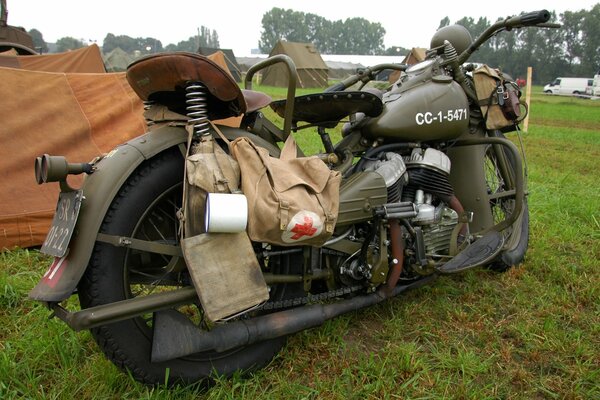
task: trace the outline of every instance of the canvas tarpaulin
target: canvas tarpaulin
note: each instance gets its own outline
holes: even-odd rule
[[[52,73],[0,67],[0,170],[4,176],[0,183],[0,251],[17,246],[24,247],[38,246],[42,243],[51,223],[59,191],[58,183],[38,185],[34,177],[34,159],[45,153],[65,156],[69,162],[87,162],[109,151],[118,145],[146,132],[147,128],[143,115],[143,104],[128,84],[124,73]],[[218,123],[231,126],[239,126],[240,117],[235,117]],[[69,177],[69,181],[75,187],[81,183],[81,176]]]
[[[102,73],[106,72],[99,47],[95,44],[89,46],[67,52],[51,54],[37,55],[0,55],[0,66],[4,67],[17,68],[35,71],[54,72],[63,72],[67,73],[71,72],[88,73]]]
[[[128,84],[124,74],[64,74],[28,71],[0,67],[0,76],[3,83],[0,87],[0,170],[4,174],[0,184],[0,249],[16,246],[27,247],[41,244],[51,221],[59,190],[58,184],[37,185],[34,178],[33,165],[35,157],[46,153],[65,156],[70,162],[86,162],[110,150],[116,145],[145,132],[146,126],[143,116],[143,105]]]

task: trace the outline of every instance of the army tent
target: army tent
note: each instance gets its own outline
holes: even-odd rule
[[[116,72],[125,71],[130,63],[135,59],[119,47],[117,47],[108,53],[104,55],[104,62],[106,66],[107,71],[112,72]]]
[[[52,73],[0,67],[0,170],[4,174],[0,184],[0,251],[17,246],[24,247],[38,246],[42,243],[51,223],[59,191],[59,185],[55,183],[36,185],[33,167],[35,158],[45,153],[64,156],[71,162],[87,162],[109,151],[119,144],[123,143],[147,131],[142,102],[129,85],[123,73]],[[232,126],[239,126],[239,117],[218,122]],[[81,176],[69,177],[69,183],[77,187],[81,182]]]
[[[237,82],[241,82],[242,75],[241,73],[241,69],[232,50],[230,49],[220,49],[204,47],[199,47],[198,53],[202,55],[209,56],[219,52],[221,52],[226,64],[228,69],[232,76]]]
[[[409,54],[405,56],[405,57],[402,63],[412,65],[420,62],[424,60],[426,56],[426,49],[424,48],[412,48]]]
[[[51,221],[59,189],[57,184],[36,185],[33,172],[33,162],[35,157],[45,153],[65,155],[70,162],[86,162],[135,136],[145,132],[146,126],[143,116],[143,106],[125,79],[125,74],[106,74],[50,73],[0,67],[0,78],[3,83],[0,87],[0,169],[4,175],[0,183],[0,249],[16,246],[26,247],[41,244]]]
[[[106,72],[99,48],[95,43],[89,46],[74,50],[60,53],[37,55],[0,55],[0,66],[3,67],[17,68],[35,71],[69,73],[102,73]]]
[[[426,56],[427,49],[423,48],[412,48],[409,54],[404,57],[402,64],[406,64],[411,65],[416,64],[424,60]],[[401,74],[400,71],[394,71],[389,74],[388,78],[388,82],[393,83],[399,79]]]
[[[293,60],[298,72],[298,87],[307,88],[326,87],[328,84],[328,68],[321,56],[313,44],[307,43],[298,43],[279,40],[269,55],[270,57],[279,54],[288,55]],[[264,70],[262,80],[262,84],[270,86],[286,87],[288,83],[288,75],[287,70],[284,64],[278,63]]]

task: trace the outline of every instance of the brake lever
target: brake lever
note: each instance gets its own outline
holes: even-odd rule
[[[548,23],[542,23],[535,25],[535,27],[548,28],[560,28],[563,26],[560,24],[556,23],[552,23],[546,22]]]

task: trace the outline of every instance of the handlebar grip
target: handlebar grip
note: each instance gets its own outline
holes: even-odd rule
[[[522,15],[521,16],[521,20],[523,24],[528,25],[534,25],[539,23],[543,23],[547,22],[550,18],[551,14],[548,10],[542,10],[538,11],[532,12]]]
[[[551,15],[548,10],[541,10],[537,11],[531,12],[518,16],[512,17],[506,21],[506,25],[510,27],[525,26],[530,26],[535,25],[546,22],[550,19]]]

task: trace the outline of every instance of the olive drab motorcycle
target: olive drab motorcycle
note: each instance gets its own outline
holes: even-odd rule
[[[43,155],[35,160],[38,183],[60,182],[57,212],[42,251],[55,259],[29,297],[44,303],[74,330],[90,329],[99,347],[114,364],[144,383],[209,381],[213,374],[227,375],[266,365],[283,346],[286,336],[319,325],[332,318],[382,302],[412,288],[432,282],[437,276],[482,267],[503,271],[523,261],[528,245],[528,212],[523,152],[503,135],[515,130],[527,111],[511,78],[494,68],[466,63],[472,54],[498,32],[525,27],[558,27],[548,22],[550,13],[542,10],[494,22],[476,41],[461,25],[448,26],[435,33],[425,60],[415,65],[384,64],[362,70],[320,93],[295,97],[297,75],[293,61],[283,54],[263,60],[248,71],[243,91],[224,70],[204,56],[188,53],[155,54],[132,63],[126,72],[129,83],[145,103],[149,131],[89,163],[73,164],[58,156]],[[270,65],[285,69],[289,76],[287,98],[275,101],[251,88],[253,75]],[[308,127],[316,128],[325,151],[306,158],[290,137],[293,130],[297,138]],[[384,91],[366,85],[383,69],[396,69],[400,77]],[[283,128],[268,120],[261,110],[269,106],[283,118]],[[73,188],[66,182],[67,175],[86,173],[82,188]],[[60,304],[77,293],[82,310],[70,311]],[[238,129],[210,122],[243,115]],[[334,144],[329,131],[341,123],[341,140]],[[262,237],[260,231],[271,221],[277,222]],[[297,193],[284,200],[283,193],[289,189]],[[300,172],[291,178],[287,175],[297,167]],[[268,197],[276,198],[271,208]],[[313,199],[317,208],[308,208]]]

